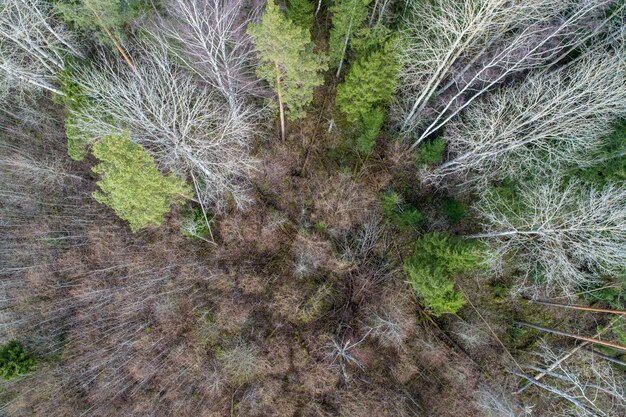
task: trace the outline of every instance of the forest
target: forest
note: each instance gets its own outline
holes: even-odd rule
[[[15,417],[186,417],[626,417],[626,0],[0,0],[0,416]]]

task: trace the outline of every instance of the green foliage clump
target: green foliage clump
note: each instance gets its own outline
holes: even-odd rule
[[[585,181],[599,186],[603,186],[610,182],[617,183],[621,183],[626,182],[626,119],[615,126],[611,134],[606,138],[604,147],[598,151],[594,158],[597,162],[591,166],[578,170],[573,174]]]
[[[484,263],[484,251],[482,247],[476,244],[435,232],[426,235],[417,241],[412,256],[405,261],[404,268],[415,291],[419,294],[427,308],[438,316],[445,313],[456,313],[465,303],[463,295],[454,289],[453,277],[457,274],[471,271],[482,267]]]
[[[285,103],[287,118],[294,120],[305,117],[305,108],[313,101],[313,88],[323,84],[323,71],[327,70],[326,57],[313,51],[314,44],[311,40],[309,32],[283,16],[274,2],[270,0],[267,4],[265,14],[260,22],[249,27],[248,31],[258,52],[260,62],[256,72],[259,77],[266,80],[276,92],[280,102]]]
[[[172,205],[180,203],[191,196],[191,190],[185,182],[172,174],[165,176],[158,171],[152,158],[140,145],[133,143],[127,135],[123,136],[112,135],[104,138],[93,146],[93,153],[101,162],[93,167],[93,171],[102,175],[102,179],[96,183],[101,189],[93,193],[94,198],[99,202],[105,204],[114,210],[119,217],[129,222],[130,227],[133,232],[145,227],[158,226],[162,223],[164,215],[169,212]]]
[[[332,27],[330,31],[329,46],[329,53],[331,64],[334,68],[338,67],[344,58],[351,40],[355,32],[362,27],[368,15],[368,7],[372,0],[334,0],[330,10],[332,14]]]
[[[608,279],[597,282],[592,286],[587,286],[580,288],[583,298],[593,303],[596,302],[601,302],[606,304],[611,308],[621,310],[626,309],[626,271],[622,271],[622,272],[612,277],[605,277]],[[606,285],[608,281],[611,285]]]
[[[106,42],[112,42],[105,32],[114,33],[118,36],[122,33],[120,29],[139,17],[143,13],[151,8],[151,2],[144,0],[60,0],[54,3],[55,8],[59,13],[62,18],[76,29],[95,31],[99,40]],[[102,29],[105,33],[99,32]]]
[[[22,344],[15,339],[0,347],[0,376],[6,380],[9,380],[25,374],[32,370],[35,365],[35,361],[25,350]]]
[[[202,209],[198,207],[194,207],[183,214],[183,219],[181,223],[181,232],[190,239],[212,239],[211,231],[208,227],[212,225],[214,218],[207,213],[206,220]],[[207,225],[207,220],[208,218],[209,225]]]
[[[382,205],[383,216],[396,226],[400,228],[405,228],[410,227],[417,228],[422,224],[424,217],[421,212],[410,204],[406,203],[398,193],[394,192],[387,192],[382,195],[381,201]]]
[[[310,0],[288,0],[287,8],[286,13],[287,18],[297,25],[309,31],[312,27],[314,19],[314,13],[313,13],[315,6]]]
[[[440,137],[422,143],[417,150],[416,155],[416,160],[419,165],[431,165],[439,163],[442,160],[446,145],[444,139]]]
[[[443,212],[446,217],[451,223],[455,224],[461,221],[467,214],[468,210],[468,206],[466,203],[450,198],[444,198],[441,203],[441,207]]]

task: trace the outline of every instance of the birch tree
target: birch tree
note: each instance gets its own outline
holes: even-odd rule
[[[90,67],[77,67],[72,71],[74,79],[87,99],[88,104],[72,110],[73,128],[83,137],[91,137],[94,141],[113,134],[121,135],[127,130],[134,142],[142,145],[152,154],[161,169],[173,172],[182,177],[191,176],[197,188],[200,201],[205,204],[214,204],[218,210],[224,207],[224,197],[229,195],[238,207],[244,206],[248,200],[248,175],[254,163],[248,152],[254,125],[249,123],[248,107],[230,108],[225,99],[208,87],[199,87],[192,75],[171,63],[166,47],[146,44],[137,48],[136,73],[129,68],[122,59],[102,54],[98,62]]]
[[[539,365],[526,365],[527,369],[545,374],[544,378],[540,383],[533,379],[529,380],[536,388],[548,393],[550,397],[554,399],[551,409],[551,414],[559,416],[592,417],[610,417],[622,415],[626,412],[626,382],[622,371],[594,353],[586,351],[578,351],[576,356],[567,360],[560,360],[565,353],[542,344],[541,350],[537,355],[539,359]]]
[[[266,80],[276,93],[278,99],[281,128],[281,138],[285,139],[285,115],[292,120],[304,117],[305,113],[304,109],[313,99],[313,88],[323,84],[323,71],[327,69],[325,56],[314,52],[309,32],[284,17],[273,0],[269,0],[267,4],[265,13],[260,23],[251,25],[248,31],[252,37],[259,56],[260,63],[257,69],[257,75]]]
[[[560,291],[569,294],[578,286],[598,279],[599,275],[619,273],[626,261],[626,188],[621,185],[608,185],[600,189],[582,185],[579,181],[571,180],[565,185],[559,178],[551,177],[544,181],[532,181],[521,186],[512,196],[490,187],[482,195],[477,209],[483,219],[484,232],[467,237],[474,239],[482,239],[490,244],[499,259],[511,255],[515,266],[521,271],[524,281],[520,288],[526,286],[532,293]],[[545,283],[541,289],[538,280]]]
[[[253,47],[250,36],[246,32],[246,25],[256,12],[246,10],[244,2],[237,0],[167,0],[164,4],[167,15],[158,21],[158,26],[151,31],[158,40],[164,37],[169,50],[199,77],[224,96],[232,110],[237,111],[246,98],[261,94],[259,81],[254,72],[254,58]]]
[[[63,94],[55,85],[56,74],[64,68],[66,55],[82,56],[79,50],[71,36],[63,26],[58,23],[48,3],[40,0],[3,0],[0,4],[0,84],[4,91],[26,91],[35,92],[44,90],[58,94]]]
[[[476,0],[461,2],[442,0],[433,4],[426,2],[416,2],[405,20],[405,44],[403,81],[405,94],[400,98],[401,130],[406,134],[417,134],[412,145],[413,149],[426,138],[444,126],[480,96],[517,73],[548,66],[606,29],[606,21],[599,17],[614,1],[608,0],[593,2],[576,0],[525,2],[511,2],[500,0]],[[594,18],[601,22],[589,27]],[[619,15],[622,5],[611,16]]]
[[[510,176],[518,177],[529,170],[551,170],[585,164],[591,156],[590,151],[602,145],[604,136],[611,131],[611,122],[626,115],[626,61],[622,52],[610,53],[600,51],[589,55],[571,65],[550,73],[539,73],[530,77],[520,86],[501,90],[488,98],[468,108],[463,116],[449,125],[444,136],[452,158],[431,173],[431,179],[438,180],[454,175],[461,176],[471,173],[477,181],[486,181]]]

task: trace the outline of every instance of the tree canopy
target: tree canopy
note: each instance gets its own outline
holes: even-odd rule
[[[306,116],[305,108],[313,101],[313,89],[323,83],[323,71],[327,68],[325,55],[313,52],[314,45],[307,30],[297,25],[285,17],[279,10],[276,4],[271,0],[267,4],[262,20],[257,24],[250,25],[248,31],[252,38],[259,57],[260,64],[257,68],[257,73],[259,77],[267,81],[277,94],[281,115],[281,126],[284,133],[284,127],[283,112],[292,121]]]
[[[105,204],[114,210],[118,216],[128,222],[132,231],[136,231],[143,228],[159,226],[173,205],[180,203],[191,196],[191,190],[184,181],[172,174],[166,176],[160,173],[156,167],[153,159],[141,146],[132,142],[128,136],[112,135],[104,138],[93,146],[93,154],[101,162],[93,167],[93,171],[102,175],[97,184],[101,189],[93,193],[94,198],[99,202]]]

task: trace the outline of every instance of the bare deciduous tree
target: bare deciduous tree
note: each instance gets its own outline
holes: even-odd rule
[[[258,94],[260,90],[258,79],[254,72],[254,55],[251,40],[246,31],[247,26],[258,10],[248,8],[245,1],[235,0],[168,0],[164,5],[168,16],[160,21],[155,36],[165,36],[169,50],[180,59],[201,78],[224,96],[233,110],[238,110],[244,97]]]
[[[554,350],[544,344],[539,355],[543,365],[535,366],[529,365],[528,368],[538,372],[545,373],[547,380],[542,383],[533,382],[533,384],[564,401],[555,401],[552,410],[554,416],[599,417],[611,417],[623,415],[626,410],[626,386],[623,372],[613,367],[610,363],[587,351],[581,351],[574,357],[566,361],[560,361],[558,366],[551,370],[544,369],[549,365],[558,360],[562,353]]]
[[[95,140],[113,133],[129,132],[132,140],[145,146],[154,156],[161,167],[176,172],[180,175],[191,175],[194,180],[201,202],[214,205],[219,209],[223,207],[224,197],[230,195],[238,207],[244,206],[248,199],[247,189],[249,172],[253,165],[248,149],[254,134],[250,113],[255,111],[243,103],[231,108],[224,98],[207,87],[200,87],[191,75],[171,62],[166,48],[145,44],[137,52],[136,67],[138,76],[118,59],[103,54],[98,64],[92,67],[77,67],[74,72],[75,79],[89,100],[89,104],[74,111],[74,127]]]
[[[512,201],[491,189],[483,193],[478,209],[484,220],[485,232],[468,237],[484,239],[490,244],[498,256],[512,255],[516,265],[528,279],[521,285],[521,289],[536,294],[542,291],[538,283],[528,283],[532,278],[543,277],[545,282],[542,287],[548,292],[559,290],[569,295],[576,286],[596,279],[595,274],[614,273],[620,270],[626,261],[626,188],[610,185],[602,189],[589,188],[573,180],[564,185],[560,179],[554,177],[544,182],[531,182],[520,187],[517,197]]]
[[[609,131],[611,122],[626,115],[626,84],[624,76],[626,69],[626,61],[621,53],[613,54],[594,52],[570,66],[548,73],[540,73],[530,77],[520,86],[499,91],[485,100],[470,106],[461,117],[448,126],[445,137],[449,150],[453,157],[430,173],[430,179],[436,181],[452,175],[474,174],[476,181],[484,181],[511,176],[515,177],[529,168],[550,167],[554,172],[564,165],[584,164],[589,157],[587,152],[601,145],[603,135]]]
[[[63,94],[54,85],[56,74],[63,69],[65,64],[64,55],[69,54],[77,56],[81,54],[67,30],[55,20],[50,6],[47,2],[39,0],[3,0],[0,4],[0,84],[3,91],[10,87],[27,90],[46,90],[59,94]]]
[[[406,133],[413,133],[424,124],[425,119],[432,119],[416,138],[412,146],[416,146],[424,139],[445,125],[475,100],[493,87],[517,73],[550,65],[561,58],[565,52],[569,51],[605,30],[606,21],[598,17],[614,0],[593,1],[581,0],[546,0],[530,2],[511,2],[499,0],[476,0],[460,2],[443,0],[434,4],[418,1],[406,20],[404,62],[403,80],[406,87],[400,99],[402,130]],[[429,116],[422,114],[427,107],[431,107],[436,97],[436,102]],[[590,24],[595,18],[601,22],[596,25]]]

